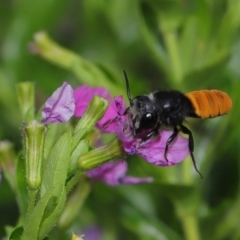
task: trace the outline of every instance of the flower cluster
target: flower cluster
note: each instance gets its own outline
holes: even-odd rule
[[[158,137],[149,139],[145,142],[141,142],[139,139],[135,139],[131,128],[127,116],[123,114],[126,108],[125,104],[122,97],[118,97],[112,98],[106,89],[99,87],[93,87],[91,88],[86,85],[81,86],[73,90],[69,84],[65,82],[61,87],[57,89],[47,101],[42,113],[42,122],[46,124],[57,122],[64,122],[69,120],[73,115],[76,117],[82,117],[94,94],[104,98],[109,101],[109,105],[105,113],[95,126],[105,133],[115,133],[121,141],[124,148],[125,152],[131,155],[136,154],[142,157],[151,164],[159,166],[170,166],[178,163],[185,159],[189,155],[188,140],[180,135],[179,134],[171,145],[170,145],[167,157],[169,158],[167,162],[164,156],[164,153],[166,142],[172,133],[172,131],[161,131]],[[110,185],[143,183],[152,181],[152,178],[143,178],[143,179],[125,176],[127,169],[127,163],[124,161],[119,161],[115,162],[109,162],[87,172],[87,177],[103,181]]]

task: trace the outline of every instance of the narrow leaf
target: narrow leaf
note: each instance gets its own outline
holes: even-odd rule
[[[16,228],[15,228],[11,235],[10,234],[9,240],[20,240],[20,238],[23,232],[23,227],[21,226]]]
[[[30,213],[25,225],[23,234],[21,238],[21,240],[29,240],[29,239],[33,240],[37,240],[40,228],[41,223],[46,210],[48,209],[49,205],[52,205],[52,202],[56,202],[56,198],[55,196],[59,195],[59,193],[62,189],[61,185],[60,187],[56,188],[52,188],[46,192],[46,193],[40,200],[35,207],[31,213]]]
[[[50,230],[52,229],[54,223],[54,225],[55,225],[59,218],[62,212],[65,205],[66,199],[66,191],[65,187],[63,187],[61,193],[59,200],[51,214],[45,219],[44,220],[41,225],[39,233],[38,239],[43,239]]]
[[[45,163],[43,175],[43,179],[41,191],[41,196],[43,196],[48,190],[53,188],[64,183],[65,183],[69,166],[72,141],[71,131],[68,131],[61,136],[52,149],[50,153],[48,158]]]

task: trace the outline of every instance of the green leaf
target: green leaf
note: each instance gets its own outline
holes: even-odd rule
[[[60,197],[61,198],[57,199],[57,204],[56,202],[55,207],[54,209],[49,216],[44,219],[44,220],[41,224],[38,238],[41,239],[43,239],[46,235],[52,228],[58,220],[64,208],[66,200],[66,191],[65,187],[63,187],[61,192]]]
[[[69,123],[56,123],[54,124],[49,124],[47,127],[47,132],[45,137],[44,150],[44,159],[46,160],[48,157],[51,150],[56,142],[61,136],[66,130],[67,132],[68,126],[69,128]]]
[[[64,186],[61,184],[56,187],[54,187],[48,190],[45,194],[39,201],[36,205],[32,212],[29,214],[24,227],[24,231],[22,235],[21,240],[29,240],[29,239],[33,240],[37,240],[39,234],[41,223],[46,215],[50,216],[49,212],[53,212],[55,208],[53,210],[53,206],[57,206],[60,201],[62,194]],[[55,222],[52,222],[52,228],[55,224]]]
[[[71,150],[72,144],[72,138],[71,131],[68,131],[62,135],[53,147],[50,153],[48,158],[45,162],[45,164],[43,168],[43,176],[41,190],[41,196],[43,196],[48,190],[60,185],[60,186],[64,184],[66,180],[69,167]]]
[[[20,240],[21,234],[22,236],[23,230],[24,230],[22,226],[15,228],[11,235],[10,234],[9,240]]]

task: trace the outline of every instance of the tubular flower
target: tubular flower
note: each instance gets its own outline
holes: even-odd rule
[[[101,87],[93,87],[91,88],[86,85],[83,85],[74,90],[73,94],[75,101],[76,106],[75,109],[74,115],[77,117],[82,117],[85,111],[94,95],[97,95],[104,98],[109,101],[109,105],[105,113],[101,119],[98,122],[96,126],[104,132],[115,132],[115,125],[112,121],[112,124],[107,124],[113,119],[117,117],[118,115],[118,107],[117,107],[115,102],[111,97],[109,92],[103,88]],[[124,104],[123,100],[121,104]],[[126,105],[122,106],[124,108],[125,106]]]
[[[62,86],[57,89],[47,101],[46,100],[45,106],[42,112],[42,123],[46,124],[53,123],[65,122],[69,120],[73,115],[74,114],[75,104],[73,96],[73,90],[71,86],[68,83],[64,82]]]
[[[75,112],[75,116],[80,117],[84,112],[88,103],[95,94],[101,94],[98,96],[105,96],[107,100],[111,100],[108,108],[104,115],[96,125],[105,132],[113,132],[117,134],[119,138],[122,142],[124,149],[127,153],[131,155],[136,154],[142,157],[147,160],[151,164],[162,166],[169,166],[174,165],[182,161],[190,154],[188,146],[188,139],[183,137],[179,134],[176,138],[171,144],[168,151],[167,156],[168,162],[164,156],[164,152],[166,145],[168,139],[172,133],[172,131],[167,131],[161,130],[156,138],[151,138],[145,142],[141,142],[141,139],[137,139],[133,137],[133,132],[129,124],[128,117],[124,114],[126,107],[122,97],[120,96],[111,99],[110,95],[102,88],[87,88],[85,85],[74,90],[74,96],[76,105]],[[87,93],[82,94],[83,91],[87,91]]]
[[[43,118],[42,122],[46,123],[63,122],[68,120],[73,114],[77,117],[82,117],[85,111],[94,95],[97,95],[104,98],[109,101],[109,105],[105,113],[96,125],[103,133],[106,132],[116,133],[119,138],[122,142],[125,151],[131,155],[136,154],[142,157],[151,164],[162,166],[170,166],[182,162],[189,154],[188,139],[178,135],[174,141],[170,144],[167,155],[167,161],[164,156],[164,152],[168,138],[172,135],[172,131],[159,130],[159,135],[144,142],[139,139],[134,138],[131,126],[129,125],[128,116],[124,115],[126,107],[122,97],[116,97],[112,99],[108,91],[100,87],[95,87],[91,88],[86,85],[79,87],[73,91],[70,85],[65,83],[59,88],[58,88],[48,100],[42,114]]]
[[[126,115],[122,115],[125,110],[124,106],[122,103],[123,99],[118,97],[114,99],[118,112],[118,116],[116,119],[117,123],[116,124],[116,133],[123,144],[124,149],[127,153],[131,155],[136,154],[142,157],[152,164],[160,166],[169,166],[174,165],[182,161],[190,154],[188,146],[188,139],[183,137],[179,134],[176,138],[171,144],[168,151],[167,156],[168,162],[164,156],[164,151],[166,146],[166,142],[172,134],[172,131],[160,131],[158,137],[150,139],[142,143],[140,139],[134,139],[133,132],[130,126]]]
[[[129,176],[125,176],[128,167],[126,161],[118,160],[120,161],[112,162],[108,162],[96,168],[87,171],[87,176],[95,180],[102,181],[112,186],[116,186],[120,184],[135,184],[148,183],[153,181],[153,178],[150,177],[146,178],[138,178]]]

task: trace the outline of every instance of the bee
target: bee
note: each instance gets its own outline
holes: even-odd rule
[[[124,114],[128,115],[130,125],[133,131],[134,138],[140,138],[141,142],[145,142],[152,137],[158,135],[160,127],[170,127],[174,130],[172,134],[167,140],[164,152],[164,156],[167,162],[168,161],[167,156],[168,150],[170,145],[180,132],[188,135],[188,144],[190,155],[195,169],[202,178],[202,176],[197,168],[193,152],[194,150],[194,142],[192,132],[187,127],[183,125],[183,122],[187,117],[200,118],[204,119],[217,117],[228,113],[232,107],[232,99],[225,93],[218,90],[204,90],[194,91],[184,94],[179,91],[173,90],[158,90],[146,95],[138,96],[134,98],[131,98],[129,83],[126,72],[124,70],[124,75],[126,83],[126,87],[127,95],[130,105],[126,110]]]

